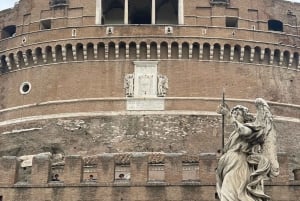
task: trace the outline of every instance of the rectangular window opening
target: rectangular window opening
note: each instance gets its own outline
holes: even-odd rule
[[[226,17],[226,27],[238,27],[238,18],[234,17]]]
[[[40,22],[40,29],[42,30],[51,29],[51,20],[44,20]]]

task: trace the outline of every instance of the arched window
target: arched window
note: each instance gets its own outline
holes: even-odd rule
[[[209,60],[210,58],[210,44],[206,43],[203,45],[203,60]]]
[[[95,58],[94,53],[94,44],[92,43],[88,43],[87,46],[87,60],[93,60]]]
[[[251,47],[249,46],[245,46],[244,49],[244,56],[243,61],[247,63],[250,63],[251,55]]]
[[[26,52],[26,56],[28,61],[28,65],[31,66],[35,65],[34,64],[32,50],[30,49],[29,48]]]
[[[263,63],[269,65],[270,63],[271,50],[268,48],[266,48],[265,51],[264,56]]]
[[[199,43],[193,43],[192,52],[192,59],[198,60],[199,59],[200,45]]]
[[[147,44],[145,42],[141,42],[140,45],[140,59],[147,59]]]
[[[168,44],[166,42],[162,42],[160,46],[160,58],[163,59],[167,59],[168,57]]]
[[[283,56],[283,61],[282,65],[286,67],[288,67],[289,66],[290,54],[288,51],[284,51]]]
[[[102,43],[98,43],[97,48],[97,53],[98,55],[97,56],[99,60],[104,60],[105,58],[105,44],[101,42]]]
[[[46,58],[46,62],[48,63],[52,63],[53,61],[52,51],[52,47],[51,46],[47,46],[45,50]]]
[[[57,45],[55,48],[56,58],[56,62],[62,62],[63,60],[62,50],[62,46],[61,45]]]
[[[3,55],[1,57],[1,73],[4,73],[8,71],[8,66],[6,61],[6,57],[7,56]]]
[[[240,62],[241,52],[241,47],[238,45],[237,44],[234,48],[234,52],[233,61],[238,62]]]
[[[111,42],[110,42],[108,46],[108,59],[111,60],[115,59],[116,58],[115,49],[115,43]]]
[[[76,46],[76,56],[78,61],[83,61],[84,60],[83,45],[84,44],[78,43]]]
[[[120,42],[119,45],[119,59],[126,59],[126,46],[125,42]]]
[[[135,42],[131,42],[129,45],[129,58],[132,59],[136,59],[137,57],[137,52],[136,43]]]
[[[299,53],[295,52],[293,55],[293,61],[291,67],[295,69],[297,69],[299,64]]]
[[[189,59],[189,44],[186,42],[185,41],[182,45],[182,59]]]
[[[179,50],[178,47],[178,43],[177,42],[173,42],[171,45],[171,58],[174,59],[178,59]]]
[[[273,31],[278,31],[282,32],[283,30],[283,23],[281,21],[277,20],[269,20],[268,23],[268,30]]]
[[[39,46],[37,49],[36,47],[35,53],[37,61],[37,64],[40,64],[38,65],[43,64],[43,59],[42,50]]]
[[[69,61],[73,61],[74,60],[73,55],[72,45],[71,44],[67,44],[66,47],[66,60]]]
[[[261,48],[259,47],[255,47],[254,54],[254,63],[261,63]]]
[[[150,45],[150,58],[153,59],[157,59],[157,44],[155,42],[151,42]]]
[[[225,61],[230,61],[231,46],[229,44],[225,44],[224,46],[224,50],[223,59]]]
[[[220,60],[221,49],[219,44],[215,44],[214,46],[213,53],[213,60],[217,60],[216,61]]]
[[[17,54],[18,61],[19,65],[19,68],[25,67],[25,63],[22,51],[19,51]]]
[[[273,64],[279,66],[280,60],[280,50],[276,49],[274,52],[274,55]]]
[[[17,68],[16,63],[14,58],[14,54],[12,53],[10,53],[9,56],[9,60],[11,68],[12,70],[13,68],[13,70]]]

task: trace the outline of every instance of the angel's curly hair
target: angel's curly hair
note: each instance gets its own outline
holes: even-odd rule
[[[232,115],[234,111],[238,110],[242,111],[242,114],[245,121],[245,123],[254,121],[255,119],[253,115],[249,113],[249,109],[247,107],[240,105],[236,105],[236,106],[232,108],[231,112],[231,116]]]

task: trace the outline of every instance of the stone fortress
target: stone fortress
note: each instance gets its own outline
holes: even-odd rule
[[[300,4],[281,0],[185,0],[20,0],[13,8],[0,11],[1,38],[0,43],[0,135],[0,200],[11,201],[44,201],[73,200],[90,201],[111,200],[138,201],[155,200],[218,201],[215,188],[215,168],[222,146],[222,117],[216,113],[216,108],[222,101],[222,92],[225,92],[225,102],[231,107],[238,104],[246,106],[255,114],[254,99],[260,96],[269,102],[278,131],[278,156],[280,164],[280,176],[272,181],[266,181],[266,192],[272,197],[272,201],[298,201],[300,196],[300,78],[299,49],[300,45],[298,19],[300,15]],[[25,165],[22,156],[34,155],[31,163]],[[225,142],[232,130],[231,126],[225,124]],[[54,174],[59,174],[60,181],[51,181]],[[94,177],[93,181],[88,180],[90,175]]]

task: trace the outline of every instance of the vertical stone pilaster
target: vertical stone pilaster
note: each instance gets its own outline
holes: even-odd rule
[[[178,24],[182,25],[183,23],[184,25],[184,5],[183,0],[178,0]]]
[[[74,61],[77,61],[77,53],[76,50],[77,52],[76,46],[72,46],[72,52]]]
[[[199,46],[199,55],[201,61],[203,58],[203,44]]]
[[[27,54],[25,53],[23,53],[24,62],[25,66],[29,66]]]
[[[150,59],[151,57],[151,47],[148,43],[147,46],[147,57],[145,58]]]
[[[223,61],[224,59],[224,46],[221,46],[220,53],[220,61]]]
[[[32,54],[34,64],[36,65],[38,63],[36,53],[34,51]]]
[[[109,49],[108,44],[105,44],[105,60],[109,59],[108,58],[108,53]]]
[[[288,166],[289,160],[287,154],[282,152],[277,154],[277,157],[279,165],[279,175],[276,177],[272,179],[272,181],[279,182],[289,182],[289,164]]]
[[[189,53],[188,58],[191,59],[192,59],[193,51],[193,44],[189,44]]]
[[[253,48],[251,48],[250,57],[250,62],[252,63],[254,61],[254,57],[255,49]]]
[[[215,183],[216,181],[216,177],[215,170],[217,166],[217,163],[216,154],[212,153],[202,153],[204,154],[200,154],[199,161],[199,174],[200,182]]]
[[[9,57],[5,57],[6,62],[9,70],[13,69],[11,67],[11,65]]]
[[[56,58],[56,54],[54,50],[52,53],[53,62],[55,63],[57,61]]]
[[[182,44],[180,44],[182,43],[178,44],[178,58],[181,59],[182,57]]]
[[[129,59],[129,44],[126,44],[126,51],[125,49],[126,55],[126,59]]]
[[[182,181],[182,154],[173,154],[175,153],[169,154],[169,153],[165,155],[165,181],[170,184],[180,184]]]
[[[157,58],[160,59],[161,55],[161,53],[159,52],[161,52],[159,43],[157,46]]]
[[[95,45],[94,43],[94,49],[93,47],[94,55],[94,59],[98,59],[98,48],[97,44]]]
[[[32,184],[45,184],[49,182],[51,171],[51,166],[50,155],[44,154],[40,154],[33,157],[31,181]]]
[[[154,24],[152,25],[156,24],[156,17],[155,19],[156,15],[156,0],[152,0],[152,4],[151,17],[151,24]]]
[[[233,61],[234,57],[234,53],[235,47],[231,47],[230,54],[230,61]]]
[[[291,57],[290,56],[289,61],[288,67],[290,68],[292,66],[293,60],[295,58]]]
[[[270,64],[273,65],[274,61],[274,51],[272,51],[270,55]]]
[[[137,44],[136,47],[136,55],[137,59],[140,59],[140,44]]]
[[[115,166],[114,156],[113,154],[109,154],[105,153],[107,154],[102,154],[97,156],[97,174],[98,182],[101,183],[112,183],[114,182]]]
[[[124,24],[128,24],[128,11],[129,7],[128,4],[128,0],[125,0],[124,7]]]
[[[119,44],[115,44],[115,55],[116,59],[119,59]]]
[[[44,49],[42,49],[41,53],[42,55],[43,63],[46,64],[47,62],[46,53]]]
[[[132,155],[130,165],[131,179],[131,183],[143,185],[147,183],[148,179],[148,157],[146,154],[142,153],[136,153]]]
[[[244,47],[241,47],[241,53],[240,58],[240,62],[243,62],[244,61],[245,49]]]
[[[87,46],[85,45],[83,45],[83,52],[84,60],[87,60]]]
[[[102,19],[102,0],[96,0],[96,15],[95,24],[99,24],[103,23],[100,21],[102,21],[101,17]]]
[[[259,57],[260,61],[262,61],[264,60],[265,50],[266,49],[263,49],[261,50],[260,59]]]
[[[284,52],[282,51],[280,51],[280,55],[279,66],[282,66],[283,62]]]
[[[17,182],[19,166],[19,163],[16,157],[12,156],[4,156],[0,158],[0,185],[12,185],[16,183]]]
[[[171,51],[172,47],[171,49],[171,44],[168,44],[168,52],[167,50],[168,53],[167,58],[170,59],[171,57]]]
[[[62,53],[63,61],[66,61],[66,49],[63,45],[62,49]]]
[[[14,54],[14,57],[13,57],[15,61],[16,66],[18,69],[19,67],[20,69],[19,62],[18,58],[16,54]]]
[[[212,47],[210,47],[210,52],[209,59],[212,60],[213,60],[214,50],[214,48]]]
[[[82,182],[83,176],[83,160],[81,156],[77,155],[72,155],[74,156],[68,156],[65,158],[64,175],[64,183],[67,184],[77,184]]]

